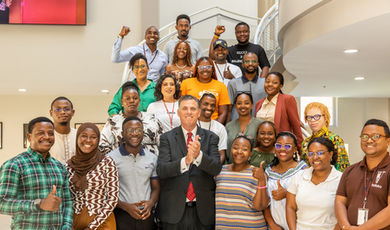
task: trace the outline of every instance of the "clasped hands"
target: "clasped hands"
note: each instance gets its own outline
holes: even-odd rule
[[[185,158],[185,161],[186,165],[190,165],[198,156],[200,152],[201,145],[199,141],[200,139],[199,135],[196,135],[195,140],[189,143],[188,146],[188,150],[187,154]]]

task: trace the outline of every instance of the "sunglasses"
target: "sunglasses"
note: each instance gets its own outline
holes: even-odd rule
[[[212,66],[210,65],[205,65],[203,66],[198,66],[198,70],[211,70],[212,68]]]
[[[308,157],[314,157],[316,155],[318,157],[322,156],[328,151],[318,151],[317,153],[313,152],[309,152],[307,153]]]
[[[287,144],[283,145],[278,143],[275,144],[275,149],[280,150],[283,148],[287,151],[291,150],[293,147],[291,144]]]
[[[320,116],[324,116],[320,114],[316,114],[312,116],[307,115],[305,118],[307,121],[317,121],[322,117]]]

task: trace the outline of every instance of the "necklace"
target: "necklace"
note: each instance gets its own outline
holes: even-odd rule
[[[245,134],[245,132],[250,123],[251,123],[252,119],[253,118],[251,118],[245,127],[243,131],[241,128],[241,124],[240,123],[240,128],[241,134]]]
[[[175,62],[176,67],[180,68],[178,69],[183,69],[187,67],[187,65],[180,66],[176,63]]]
[[[173,118],[174,114],[175,102],[173,102],[172,112],[170,114],[169,111],[165,102],[163,101],[165,100],[162,100],[165,108],[170,120],[171,130],[173,127]]]

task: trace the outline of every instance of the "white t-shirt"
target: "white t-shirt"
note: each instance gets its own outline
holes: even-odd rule
[[[227,133],[225,128],[222,124],[217,121],[213,120],[210,121],[212,122],[207,122],[199,121],[198,124],[199,124],[201,128],[212,131],[213,132],[219,137],[218,149],[219,151],[228,149],[227,148]]]
[[[230,72],[234,75],[235,78],[238,78],[242,76],[242,72],[240,68],[237,66],[233,64],[229,63],[222,64],[218,64],[214,62],[216,70],[216,74],[218,81],[219,81],[223,82],[226,86],[227,87],[231,79],[226,79],[223,77],[224,71],[226,71],[229,67]]]
[[[177,114],[178,107],[178,102],[169,102],[171,103],[166,102],[164,106],[164,104],[162,100],[151,103],[148,107],[147,110],[148,115],[149,114],[154,114],[156,118],[160,121],[163,127],[163,132],[165,132],[169,131],[173,128],[177,127],[181,125],[180,119]],[[171,124],[171,120],[172,118],[172,122]]]
[[[296,199],[297,209],[296,213],[297,217],[297,230],[310,230],[314,229],[319,230],[333,230],[337,222],[334,210],[334,203],[336,192],[342,173],[338,171],[332,166],[331,172],[325,181],[317,185],[313,184],[311,180],[313,169],[312,167],[301,171],[294,175],[288,188],[288,192],[296,195]]]
[[[55,137],[55,141],[49,152],[50,152],[51,156],[57,160],[64,164],[75,154],[76,142],[76,136],[77,130],[73,128],[71,128],[70,133],[66,134],[61,134],[55,131],[54,130]]]

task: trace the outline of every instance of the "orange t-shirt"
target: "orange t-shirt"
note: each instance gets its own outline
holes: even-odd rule
[[[211,93],[216,97],[217,101],[216,100],[217,107],[213,114],[212,113],[211,119],[217,119],[219,115],[218,112],[218,106],[225,105],[230,105],[231,103],[229,97],[227,88],[224,83],[221,82],[213,79],[209,82],[208,83],[204,83],[200,82],[195,77],[193,78],[185,79],[181,84],[181,95],[191,95],[197,98],[199,100],[204,93]]]

